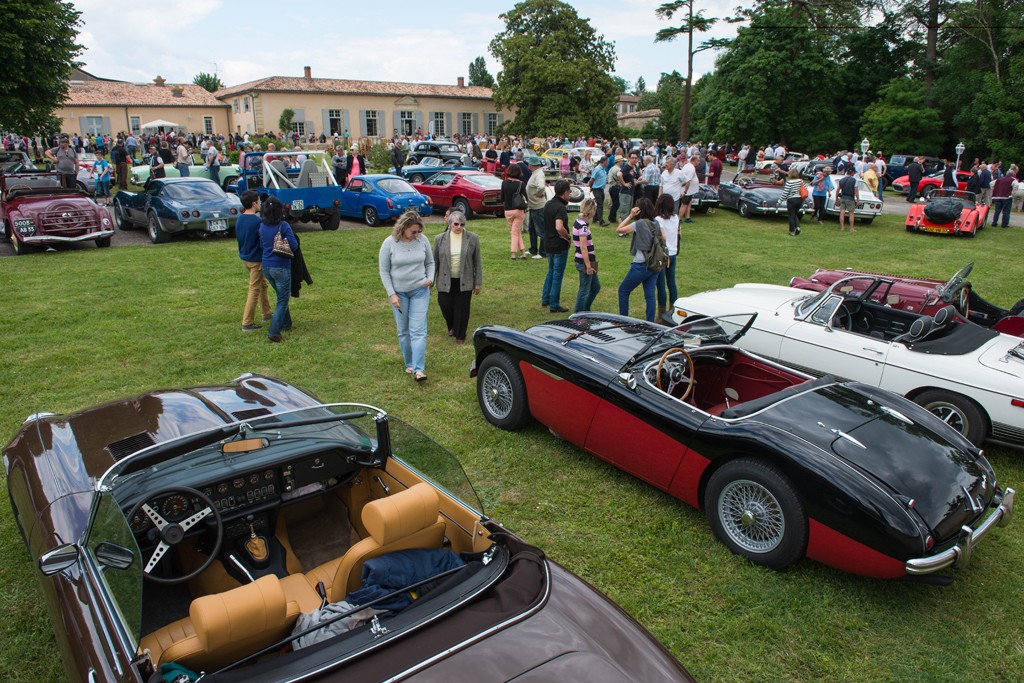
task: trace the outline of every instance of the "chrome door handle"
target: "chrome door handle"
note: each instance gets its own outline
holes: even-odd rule
[[[876,348],[872,347],[862,347],[862,350],[869,351],[879,355],[884,355],[884,352]]]

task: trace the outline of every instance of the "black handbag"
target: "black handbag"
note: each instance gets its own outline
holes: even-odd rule
[[[512,210],[525,210],[527,207],[527,203],[525,198],[522,193],[523,187],[522,181],[517,181],[519,185],[512,199]]]

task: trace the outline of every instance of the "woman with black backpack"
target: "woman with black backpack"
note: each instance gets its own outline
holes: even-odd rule
[[[656,284],[660,270],[653,270],[648,267],[648,255],[654,247],[657,239],[662,241],[660,228],[655,222],[655,209],[651,201],[645,197],[638,200],[636,206],[632,207],[628,215],[616,228],[616,232],[623,236],[632,233],[633,237],[630,244],[630,252],[632,256],[632,263],[618,289],[619,303],[619,314],[625,316],[629,314],[629,299],[632,291],[638,286],[642,285],[646,304],[645,319],[654,323],[656,307]]]

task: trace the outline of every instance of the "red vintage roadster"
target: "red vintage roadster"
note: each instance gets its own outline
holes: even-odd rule
[[[907,232],[924,232],[972,237],[984,227],[988,209],[987,205],[978,202],[977,194],[967,191],[938,189],[930,191],[924,204],[916,203],[910,207],[905,223]]]

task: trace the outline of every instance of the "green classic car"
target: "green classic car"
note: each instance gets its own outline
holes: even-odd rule
[[[219,176],[220,184],[223,189],[227,190],[228,186],[237,182],[240,173],[238,164],[226,164],[221,166]],[[147,164],[143,163],[132,167],[130,174],[130,182],[135,185],[144,186],[150,177],[151,167]],[[200,157],[193,155],[192,159],[193,163],[189,166],[190,177],[210,178],[209,172],[203,163],[195,161]],[[180,173],[174,164],[165,164],[164,168],[167,179],[180,177]]]

